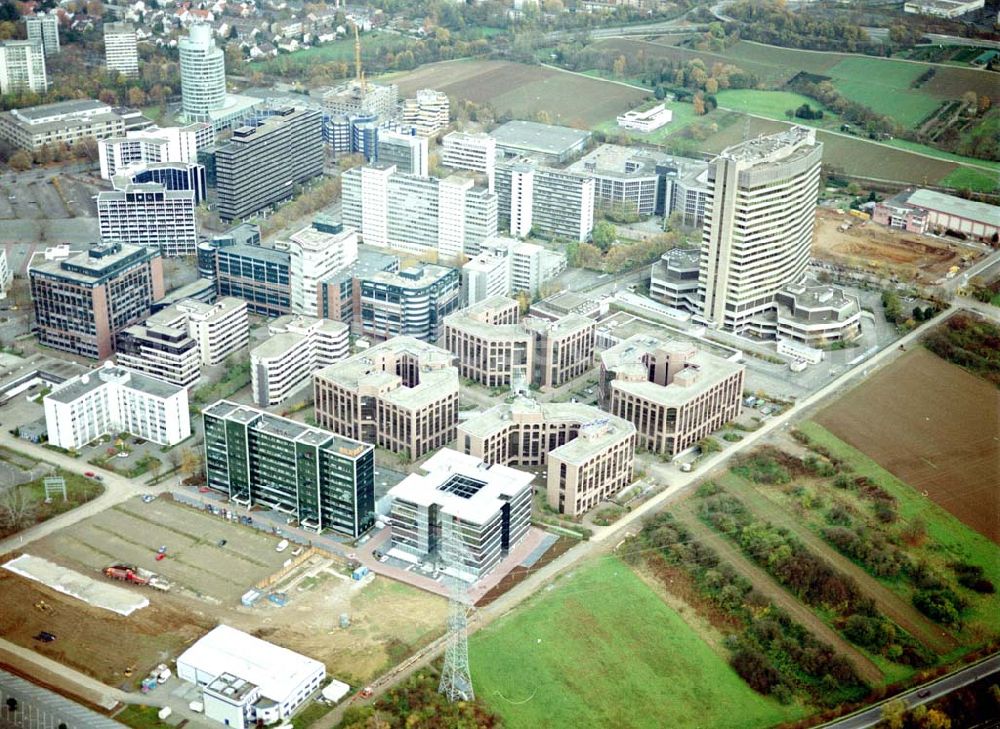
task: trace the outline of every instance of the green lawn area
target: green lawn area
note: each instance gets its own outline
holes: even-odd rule
[[[294,67],[305,67],[315,64],[328,63],[332,61],[341,61],[353,64],[354,58],[354,39],[352,37],[334,41],[318,46],[289,53],[280,54],[275,58],[252,62],[250,68],[264,72],[286,71]],[[363,63],[370,58],[380,55],[387,48],[394,51],[402,48],[413,42],[413,38],[389,33],[370,32],[362,35],[361,39]]]
[[[814,109],[823,109],[824,119],[816,122],[821,125],[828,119],[835,122],[838,118],[815,100],[797,93],[782,91],[768,91],[749,89],[730,89],[721,91],[716,95],[719,105],[729,109],[779,120],[787,120],[786,110],[795,109],[807,103]],[[812,123],[799,119],[791,119],[796,123]]]
[[[940,105],[940,101],[919,89],[911,89],[909,84],[925,71],[926,67],[918,64],[880,59],[858,57],[843,59],[827,72],[834,80],[835,87],[847,98],[865,105],[877,112],[891,117],[904,126],[914,127]]]
[[[1000,188],[1000,175],[968,167],[960,167],[938,181],[943,186],[950,187],[956,189],[968,189],[979,192],[992,192]]]
[[[477,696],[500,714],[509,729],[550,727],[683,728],[765,727],[799,718],[807,712],[802,706],[783,706],[752,691],[722,659],[669,607],[620,560],[612,557],[588,562],[559,583],[555,589],[541,593],[513,613],[470,638],[470,661]]]
[[[816,422],[805,422],[799,428],[816,444],[826,447],[834,455],[852,464],[856,473],[873,479],[897,499],[901,522],[907,523],[918,517],[926,524],[929,541],[946,561],[963,559],[983,567],[985,576],[1000,586],[1000,547],[896,477],[873,460],[844,442]],[[994,636],[1000,632],[1000,597],[994,595],[975,599],[965,616],[967,622],[982,622]]]
[[[713,119],[714,113],[702,116],[695,115],[693,104],[678,102],[668,103],[668,107],[673,113],[671,122],[657,130],[647,133],[624,129],[618,126],[615,119],[602,122],[594,126],[594,130],[603,132],[607,134],[623,134],[633,138],[636,142],[652,144],[663,144],[666,138],[682,130],[690,124],[696,121]]]
[[[967,164],[990,168],[1000,172],[1000,162],[971,158],[941,150],[912,141],[895,138],[882,143],[891,146],[928,155],[937,158],[956,162],[962,164]]]
[[[137,729],[168,729],[171,725],[159,719],[158,716],[159,707],[152,706],[132,705],[128,705],[119,713],[113,717],[113,719],[127,726]]]

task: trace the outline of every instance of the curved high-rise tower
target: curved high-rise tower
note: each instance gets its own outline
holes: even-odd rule
[[[209,111],[224,108],[226,97],[225,63],[223,50],[217,47],[213,38],[211,25],[203,24],[193,24],[190,29],[189,37],[180,40],[179,46],[182,100],[182,110],[188,121],[209,121]]]

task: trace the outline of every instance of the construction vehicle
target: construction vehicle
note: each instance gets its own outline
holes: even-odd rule
[[[151,587],[163,591],[169,591],[171,587],[169,582],[151,571],[128,564],[114,564],[104,569],[103,573],[108,577],[138,585]]]

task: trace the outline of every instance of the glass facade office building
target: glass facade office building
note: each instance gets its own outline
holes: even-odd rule
[[[375,518],[374,489],[374,448],[370,445],[270,414],[265,411],[227,401],[220,401],[203,410],[206,472],[209,486],[228,495],[231,500],[248,508],[258,504],[295,517],[303,528],[319,532],[327,529],[356,538],[371,527]]]

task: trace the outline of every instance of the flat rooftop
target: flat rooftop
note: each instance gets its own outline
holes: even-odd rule
[[[138,262],[153,256],[146,248],[122,243],[100,243],[92,245],[87,251],[80,252],[61,260],[57,259],[30,265],[30,271],[41,273],[82,283],[95,284],[121,266],[123,267],[133,261]]]
[[[54,389],[46,398],[50,398],[57,402],[71,403],[90,392],[111,383],[117,383],[123,386],[162,398],[168,398],[186,389],[150,376],[110,364],[106,363],[102,367],[88,372],[66,382]]]
[[[71,115],[93,113],[104,113],[111,112],[112,108],[106,103],[91,99],[79,99],[77,100],[70,100],[16,109],[16,115],[31,122],[59,115]]]
[[[677,341],[692,344],[707,353],[737,363],[744,357],[740,350],[693,336],[680,329],[659,321],[648,320],[625,311],[619,311],[599,322],[597,332],[602,335],[610,335],[621,342],[637,335],[657,338],[664,342]]]
[[[437,505],[442,513],[478,525],[486,524],[513,498],[529,487],[535,476],[500,464],[488,465],[477,458],[443,447],[419,468],[424,473],[413,473],[389,491],[389,497],[426,507]]]
[[[802,154],[808,153],[815,144],[815,129],[801,126],[795,126],[784,131],[769,135],[762,136],[734,145],[723,150],[719,156],[748,162],[755,164],[769,163],[779,160],[790,158],[798,152]],[[807,150],[800,152],[803,146],[807,146]]]
[[[673,158],[669,155],[639,147],[632,147],[610,144],[602,144],[566,168],[569,171],[584,174],[596,174],[606,176],[617,176],[625,178],[634,178],[655,175],[656,164],[672,161]],[[626,168],[630,165],[635,167],[630,172]]]
[[[490,136],[497,140],[498,146],[553,156],[560,156],[585,143],[592,136],[589,131],[528,121],[514,120],[502,125],[491,132]]]
[[[399,257],[359,244],[357,260],[348,267],[337,272],[323,283],[340,283],[355,278],[370,278],[377,273],[384,272],[396,269],[399,263]]]
[[[995,227],[1000,226],[1000,207],[988,204],[965,199],[927,189],[916,189],[906,195],[905,202],[910,205],[934,211],[938,211],[959,217],[983,223]]]
[[[536,333],[562,336],[594,326],[596,322],[590,318],[574,312],[571,312],[554,321],[540,317],[532,316],[525,317],[522,321],[522,325],[527,329]]]
[[[205,414],[246,425],[257,431],[309,446],[320,447],[350,457],[356,457],[373,448],[373,446],[321,429],[278,416],[257,408],[225,400],[221,400],[204,409]]]

